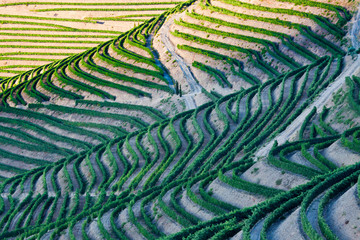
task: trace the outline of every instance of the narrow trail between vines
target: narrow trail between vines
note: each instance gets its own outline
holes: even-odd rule
[[[161,39],[167,50],[175,59],[181,69],[186,80],[189,86],[190,90],[188,93],[183,95],[183,99],[185,100],[185,104],[187,108],[188,109],[192,109],[196,108],[196,104],[194,98],[193,98],[195,94],[201,93],[202,88],[198,83],[195,78],[189,67],[181,56],[177,54],[175,48],[173,44],[170,40],[169,38],[170,30],[170,26],[175,23],[174,22],[174,18],[178,20],[182,16],[184,12],[182,14],[178,14],[169,18],[162,26],[160,31]]]

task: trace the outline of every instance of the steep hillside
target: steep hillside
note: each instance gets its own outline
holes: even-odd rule
[[[360,59],[351,46],[356,46],[356,36],[348,30],[357,25],[351,15],[359,3],[352,1],[307,1],[287,0],[269,1],[189,0],[94,48],[31,71],[1,80],[0,135],[0,239],[289,239],[359,239],[360,134]],[[53,11],[45,3],[38,8]]]
[[[168,23],[170,34],[161,32],[159,39],[168,38],[177,47],[176,51],[191,68],[195,78],[209,92],[213,90],[221,94],[227,94],[234,90],[239,90],[277,76],[284,72],[306,65],[325,55],[331,56],[335,58],[343,56],[347,47],[347,39],[342,39],[346,32],[341,28],[350,18],[348,12],[343,8],[325,4],[313,7],[307,1],[300,6],[288,2],[260,1],[227,1],[198,1],[186,11],[171,18]],[[166,47],[169,51],[169,45],[164,41]]]
[[[115,38],[120,34],[129,30],[150,18],[158,16],[165,11],[174,7],[182,1],[175,1],[171,0],[161,1],[142,0],[134,2],[121,0],[115,1],[106,0],[100,1],[95,0],[83,1],[64,1],[58,0],[49,2],[44,0],[38,1],[24,1],[4,0],[0,2],[0,34],[1,38],[0,49],[0,77],[7,77],[13,76],[41,66],[77,53],[80,53],[87,49],[94,47],[103,42]]]

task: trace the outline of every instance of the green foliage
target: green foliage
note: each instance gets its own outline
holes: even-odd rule
[[[249,58],[249,59],[255,66],[263,71],[271,77],[279,75],[279,73],[274,69],[262,60],[259,53],[253,50],[240,47],[219,42],[206,39],[193,35],[180,32],[177,30],[173,31],[175,32],[170,32],[173,36],[182,38],[188,41],[195,42],[208,45],[212,47],[218,48],[222,48],[228,50],[235,51],[246,54]]]
[[[331,187],[329,189],[321,200],[318,209],[318,221],[320,229],[324,236],[328,239],[337,240],[339,239],[330,227],[326,222],[324,215],[324,211],[327,204],[336,196],[342,191],[353,184],[353,183],[359,175],[360,171],[356,171],[358,172],[353,173],[345,178],[343,179],[342,179]]]
[[[307,193],[304,199],[301,204],[300,216],[302,225],[305,232],[311,239],[322,239],[319,234],[313,227],[309,221],[306,215],[306,211],[309,206],[314,199],[325,190],[331,186],[338,183],[340,186],[342,181],[349,181],[345,177],[350,175],[359,170],[359,163],[349,167],[344,168],[340,168],[328,174],[326,179],[309,191]],[[326,233],[328,237],[332,234],[328,230],[324,224],[320,224],[322,231]],[[322,212],[321,207],[318,210],[321,215]],[[330,194],[335,194],[332,190]],[[328,200],[331,195],[328,195],[327,198]],[[325,199],[321,201],[326,201],[326,199]]]
[[[220,71],[209,66],[196,61],[195,61],[191,64],[195,67],[198,68],[203,71],[204,71],[213,77],[214,77],[221,87],[224,87],[224,82],[228,87],[232,88],[232,84],[228,81],[226,75]]]
[[[298,11],[290,9],[278,8],[273,8],[241,2],[236,2],[229,0],[221,0],[221,1],[232,5],[249,9],[262,11],[275,13],[291,15],[308,18],[314,21],[325,29],[330,33],[335,35],[337,37],[343,37],[345,34],[343,30],[330,22],[329,20],[324,17],[312,14],[312,13]]]
[[[300,66],[300,65],[295,62],[294,60],[280,52],[275,44],[267,40],[262,39],[248,36],[247,35],[243,35],[226,32],[205,27],[198,25],[185,22],[181,20],[182,21],[176,21],[175,19],[175,23],[179,25],[205,32],[210,34],[214,34],[225,37],[229,37],[246,41],[251,42],[262,44],[270,54],[272,56],[291,68],[296,68]]]
[[[223,60],[227,62],[231,65],[231,69],[232,73],[241,77],[246,81],[253,85],[261,83],[259,82],[261,81],[249,73],[243,71],[242,63],[236,59],[235,58],[231,58],[224,55],[222,55],[216,52],[203,49],[196,48],[186,45],[178,45],[177,48],[182,50],[186,50],[192,52],[201,54],[212,58],[216,60]],[[234,68],[237,67],[237,69]]]
[[[158,210],[184,227],[183,231],[168,237],[172,239],[229,239],[242,229],[244,239],[250,239],[251,230],[261,219],[265,218],[260,238],[265,240],[267,231],[276,220],[301,204],[301,220],[305,233],[315,239],[319,236],[307,219],[306,210],[314,199],[325,190],[330,189],[319,209],[319,224],[324,235],[331,239],[332,233],[322,216],[323,207],[342,189],[348,187],[359,174],[359,163],[349,167],[338,168],[321,154],[321,150],[326,148],[340,137],[325,121],[328,110],[324,110],[320,117],[320,127],[313,124],[314,134],[333,136],[288,143],[273,148],[267,157],[269,162],[282,170],[305,176],[309,181],[288,191],[279,190],[243,180],[239,175],[253,165],[255,160],[253,154],[261,143],[268,141],[285,128],[308,106],[311,100],[339,74],[341,67],[340,59],[335,63],[331,57],[319,58],[304,51],[304,57],[317,60],[308,66],[301,67],[289,73],[281,74],[264,61],[258,52],[178,32],[172,34],[188,40],[241,53],[247,56],[254,66],[270,77],[276,77],[262,84],[250,74],[244,72],[240,61],[214,52],[184,45],[177,48],[204,55],[232,66],[231,72],[254,85],[250,88],[222,97],[219,93],[214,100],[194,110],[181,113],[170,119],[152,108],[108,102],[82,100],[79,94],[59,88],[53,87],[56,80],[78,89],[109,99],[113,96],[93,85],[116,88],[137,96],[151,96],[147,92],[123,86],[121,82],[172,92],[168,86],[129,77],[95,64],[98,60],[114,67],[128,69],[132,67],[110,56],[109,50],[119,48],[124,56],[154,66],[154,71],[146,72],[144,68],[133,67],[134,72],[154,76],[161,80],[164,76],[161,67],[155,67],[152,54],[147,58],[123,49],[122,43],[126,43],[151,53],[147,44],[149,34],[155,34],[171,11],[150,20],[115,41],[105,43],[98,48],[34,71],[1,83],[1,87],[6,90],[1,96],[5,107],[1,107],[0,131],[9,134],[14,129],[13,138],[0,137],[0,142],[26,149],[35,149],[58,153],[65,157],[54,163],[46,162],[39,168],[4,181],[1,187],[0,210],[2,217],[0,221],[1,238],[33,239],[46,237],[57,239],[67,231],[71,239],[75,239],[75,226],[84,239],[90,239],[89,229],[95,223],[104,239],[127,238],[126,228],[118,225],[119,214],[124,211],[140,233],[149,240],[165,236],[156,222],[160,216]],[[214,197],[211,189],[207,190],[212,182],[218,179],[233,187],[252,194],[261,194],[269,199],[253,207],[239,209]],[[105,126],[100,123],[69,122],[51,115],[55,112],[59,114],[75,114],[83,116],[106,118],[112,121],[123,121],[134,125],[138,130],[123,137],[119,135],[113,139],[86,129],[113,131],[114,135],[126,133],[121,128]],[[9,107],[6,102],[26,105],[27,94],[32,100],[49,101],[50,97],[41,92],[42,88],[58,96],[76,100],[74,108],[48,104],[29,104],[27,110]],[[218,216],[204,223],[183,208],[179,201],[184,193],[196,204]],[[356,128],[345,132],[340,136],[344,145],[358,151],[360,130]],[[295,63],[278,51],[278,46],[256,39],[247,40],[266,44],[270,54],[290,67],[297,67]],[[288,155],[300,151],[319,171],[288,161]],[[312,14],[301,14],[292,10],[293,15],[312,19],[332,33],[338,27],[323,18],[313,18]],[[296,52],[301,52],[301,48],[281,34],[261,29],[243,27],[250,31],[278,37],[290,44]],[[149,126],[143,119],[106,112],[128,111],[134,114],[141,114],[157,122]],[[226,84],[226,76],[220,74],[212,68],[194,63],[219,77],[219,81]],[[113,82],[85,73],[84,68],[112,78]],[[272,20],[278,24],[299,29],[304,27],[276,19]],[[320,4],[324,8],[347,15],[342,9]],[[173,12],[180,11],[191,2],[179,5]],[[317,109],[313,109],[305,122],[310,122]],[[342,52],[333,46],[328,46],[335,55]],[[79,149],[74,151],[61,147],[65,144]],[[63,135],[57,134],[47,129],[63,130]],[[239,2],[241,6],[253,9],[253,5]],[[64,133],[81,136],[82,141]],[[312,6],[315,2],[305,1],[305,6]],[[314,147],[314,155],[307,152],[310,147]],[[111,214],[107,224],[104,214]],[[40,188],[43,194],[33,195]],[[32,218],[39,207],[37,219]],[[307,95],[306,86],[312,86]],[[302,126],[302,136],[307,123]],[[241,27],[228,23],[229,27]],[[232,37],[245,38],[228,33]],[[289,15],[288,10],[279,12]],[[186,25],[201,30],[198,26]],[[309,79],[313,70],[314,79]],[[280,177],[276,184],[282,184]],[[75,75],[82,80],[71,78]],[[31,158],[21,160],[31,162]],[[194,12],[191,17],[198,17]],[[261,7],[257,10],[267,10]]]
[[[275,166],[280,168],[294,173],[299,174],[311,179],[313,177],[319,174],[320,172],[311,168],[302,165],[297,163],[292,162],[286,159],[285,155],[296,150],[302,149],[301,148],[301,144],[297,143],[290,143],[288,144],[282,145],[281,147],[273,148],[270,152],[268,157],[269,163],[270,163]],[[279,158],[276,157],[277,154],[279,154]]]
[[[161,8],[157,7],[159,8],[108,8],[110,9],[106,8],[50,8],[38,9],[35,11],[39,12],[58,11],[162,11],[170,9],[168,8]]]
[[[353,76],[352,78],[350,77],[346,77],[346,83],[349,88],[349,92],[347,93],[348,97],[348,101],[350,105],[351,108],[359,115],[360,115],[360,105],[359,94],[355,94],[359,92],[360,81],[359,80],[360,78]]]
[[[197,178],[193,178],[186,186],[186,193],[190,200],[198,205],[199,205],[208,210],[216,215],[220,215],[225,213],[225,211],[217,206],[212,204],[201,198],[201,196],[197,196],[197,194],[195,194],[191,188],[194,185],[201,179]]]
[[[244,190],[248,192],[250,192],[254,194],[259,194],[269,198],[283,192],[283,190],[281,190],[264,186],[259,184],[249,182],[242,179],[238,177],[235,177],[231,178],[225,175],[220,171],[219,174],[219,179],[224,182],[235,188]]]
[[[304,132],[311,119],[313,118],[316,113],[317,110],[315,106],[306,117],[302,125],[301,126],[299,133],[299,140],[305,139],[304,138]]]
[[[357,136],[359,133],[360,129],[359,127],[355,127],[355,128],[350,129],[344,132],[341,136],[341,142],[344,146],[349,148],[358,153],[360,153],[360,148],[359,143],[356,137],[354,139],[354,136]],[[353,137],[352,142],[351,139],[351,134]]]
[[[100,78],[90,74],[82,70],[79,66],[79,62],[84,60],[83,59],[82,57],[80,61],[80,59],[74,61],[72,66],[69,65],[69,70],[74,74],[90,82],[97,84],[97,85],[106,86],[124,91],[130,94],[132,94],[139,97],[140,96],[144,96],[151,97],[151,95],[150,94],[143,91],[139,90],[138,89],[122,85],[109,81],[104,80]]]

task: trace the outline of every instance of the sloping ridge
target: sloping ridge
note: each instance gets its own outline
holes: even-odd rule
[[[350,18],[348,11],[342,7],[311,1],[301,1],[304,6],[332,11],[337,15],[331,21],[323,16],[300,11],[298,7],[292,10],[283,5],[268,6],[264,3],[250,4],[243,1],[196,1],[191,0],[141,25],[111,41],[102,44],[95,48],[24,75],[2,80],[0,123],[0,172],[2,183],[0,190],[0,238],[47,239],[154,239],[158,238],[179,239],[224,239],[228,238],[257,239],[286,239],[288,230],[298,239],[355,239],[360,235],[349,226],[357,226],[360,178],[359,127],[353,127],[338,133],[326,118],[326,110],[317,118],[314,112],[310,113],[314,105],[322,108],[324,99],[341,86],[348,75],[357,75],[358,61],[343,60],[345,52],[339,44],[340,38],[346,34],[342,27]],[[200,102],[199,96],[207,98],[206,103],[192,110],[194,105],[188,103],[188,110],[168,117],[152,105],[156,100],[166,105],[165,98],[170,97],[174,102],[177,95]],[[185,80],[172,73],[176,68],[168,68],[161,51],[155,57],[153,46],[149,46],[147,37],[158,34],[159,30],[165,46],[173,45],[174,49],[169,52],[185,73]],[[346,79],[346,99],[349,103],[351,114],[358,114],[360,78],[353,76]],[[290,32],[278,32],[258,27],[256,21],[269,25],[286,26]],[[290,141],[272,141],[274,137],[283,138],[301,128],[303,132]],[[338,223],[336,213],[344,212],[342,203],[354,206]],[[181,20],[166,22],[168,15],[180,13]],[[294,39],[292,34],[300,34],[299,39],[312,40],[308,45]],[[169,73],[174,79],[175,92],[166,80]],[[328,38],[321,38],[313,29],[328,33]],[[274,18],[279,13],[299,22],[291,22],[280,17]],[[193,60],[187,58],[186,50],[197,55]],[[338,152],[351,156],[351,161],[345,161]],[[188,92],[180,90],[187,80],[189,85]],[[273,37],[262,41],[257,33]],[[264,16],[257,18],[250,17],[261,11]],[[161,32],[163,23],[170,34]],[[284,1],[275,2],[296,3],[300,1]],[[207,83],[211,78],[214,88]],[[228,15],[227,22],[220,19]],[[192,11],[184,11],[191,5]]]

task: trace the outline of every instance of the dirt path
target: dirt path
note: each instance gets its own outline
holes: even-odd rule
[[[347,66],[343,68],[346,69],[338,76],[334,82],[329,85],[315,100],[315,101],[306,108],[287,128],[271,141],[257,151],[255,155],[258,157],[267,156],[274,143],[275,140],[277,140],[279,144],[285,143],[295,132],[299,130],[306,117],[315,106],[319,109],[322,109],[325,104],[331,99],[332,95],[336,91],[341,88],[345,81],[345,77],[353,75],[360,71],[359,67],[360,63],[360,57],[357,60],[351,63]]]
[[[288,160],[295,163],[300,164],[307,167],[314,169],[318,171],[322,171],[319,168],[310,162],[304,157],[300,151],[295,151],[297,152],[290,153],[290,154],[285,156]]]
[[[294,173],[277,168],[270,164],[265,161],[257,161],[253,166],[240,175],[240,178],[248,182],[255,183],[268,187],[287,191],[299,185],[306,183],[309,180],[303,176],[295,174]]]
[[[39,239],[44,240],[50,239],[51,234],[55,231],[53,230],[54,229],[50,230],[43,235],[43,236]]]
[[[27,177],[26,180],[25,179],[23,186],[24,184],[23,192],[27,193],[31,191],[29,190],[36,190],[34,189],[30,189],[31,185],[32,178],[31,177]]]
[[[358,11],[358,12],[355,18],[355,19],[352,20],[353,25],[351,31],[351,38],[352,46],[356,49],[358,49],[360,46],[359,40],[358,38],[358,34],[360,30],[360,6],[359,4]]]
[[[185,102],[187,109],[192,109],[196,108],[196,105],[193,96],[196,94],[201,93],[202,88],[198,83],[195,78],[189,67],[181,56],[177,54],[174,46],[171,42],[169,38],[170,30],[170,26],[174,23],[174,19],[180,20],[178,19],[184,14],[178,14],[174,16],[173,16],[166,21],[163,25],[160,32],[162,41],[164,44],[168,52],[174,57],[183,73],[185,78],[188,83],[190,90],[188,94],[183,95],[183,98]]]
[[[188,169],[196,158],[202,153],[209,142],[211,138],[211,136],[207,129],[206,128],[203,120],[204,118],[205,110],[201,110],[201,111],[197,113],[196,118],[196,122],[199,126],[204,136],[201,145],[196,152],[187,163],[184,168],[184,169]],[[200,143],[196,142],[198,143],[194,143],[194,147],[195,146]],[[198,141],[200,140],[199,138]],[[193,122],[192,124],[194,124]]]
[[[138,163],[135,165],[137,165],[134,171],[123,184],[122,189],[126,189],[133,184],[133,180],[136,178],[143,168],[145,168],[146,164],[145,160],[139,150],[136,146],[136,137],[134,136],[129,139],[129,143],[131,148],[135,153],[138,159]],[[135,161],[135,158],[131,157],[129,158],[133,159],[132,161]],[[131,165],[135,164],[136,163],[132,162]]]
[[[265,112],[269,109],[270,105],[269,91],[269,90],[271,86],[272,85],[270,85],[266,86],[261,92],[261,96],[260,94],[262,105],[263,113],[267,113]],[[270,96],[272,97],[271,94]]]
[[[20,217],[23,213],[23,211],[21,210],[19,211],[18,211],[11,221],[10,225],[7,231],[11,231],[14,230],[17,223]]]
[[[195,95],[193,94],[185,94],[187,95],[183,95],[183,98],[185,102],[186,108],[187,109],[194,109],[196,108],[196,104],[193,96]]]

